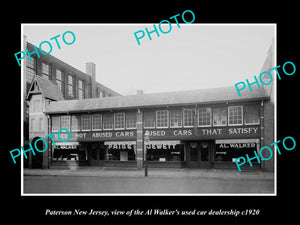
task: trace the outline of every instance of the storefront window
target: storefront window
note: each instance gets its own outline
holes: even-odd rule
[[[81,148],[77,145],[59,145],[54,148],[53,155],[53,160],[85,160],[87,159],[86,150],[83,148]]]
[[[213,160],[217,161],[221,161],[234,162],[234,159],[244,156],[248,154],[250,158],[251,158],[255,156],[253,152],[258,150],[257,149],[258,145],[257,147],[258,140],[246,140],[248,139],[243,140],[239,139],[240,140],[223,140],[225,141],[217,140],[216,142],[215,159]],[[252,160],[252,162],[257,162],[256,158],[255,160]]]
[[[112,130],[113,128],[113,115],[111,114],[103,114],[103,130]]]
[[[71,120],[71,130],[74,131],[79,131],[80,129],[80,116],[76,115],[72,115]]]
[[[169,115],[168,110],[159,110],[161,111],[156,111],[156,124],[157,128],[168,128]]]
[[[126,115],[126,129],[135,129],[136,127],[136,121],[137,119],[136,112],[127,112]]]
[[[258,124],[260,123],[259,116],[259,106],[257,105],[250,105],[248,106],[244,106],[244,121],[246,125]]]
[[[182,127],[182,110],[170,110],[170,126],[171,128],[175,128]]]
[[[155,128],[155,111],[145,111],[144,114],[144,128]]]
[[[219,108],[213,108],[213,125],[216,126],[226,126],[227,124],[227,118],[226,109],[225,107],[221,107]]]
[[[112,145],[107,145],[106,148],[105,160],[126,161],[134,161],[135,159],[134,145],[118,144],[114,144]]]
[[[118,130],[120,129],[124,129],[125,127],[125,113],[115,113],[114,116],[114,129]]]
[[[184,109],[183,112],[183,123],[184,127],[193,127],[194,125],[194,118],[195,110],[193,109]]]
[[[170,145],[164,144],[150,144],[148,145],[147,146],[147,160],[150,161],[166,162],[171,161],[184,161],[184,148],[183,144]]]
[[[228,109],[228,125],[242,125],[243,123],[243,107],[241,106],[229,106]]]
[[[203,127],[207,126],[211,126],[211,108],[199,108],[198,111],[198,126]]]
[[[91,116],[89,115],[82,115],[81,118],[82,127],[82,131],[89,131],[91,128]]]
[[[93,114],[92,117],[92,130],[101,130],[102,124],[102,115],[100,114]]]

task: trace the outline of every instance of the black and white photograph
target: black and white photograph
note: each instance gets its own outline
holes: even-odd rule
[[[214,24],[172,23],[166,21],[158,25],[148,24],[22,24],[24,52],[28,55],[23,60],[21,52],[18,60],[23,63],[23,112],[24,149],[28,150],[22,158],[23,179],[22,188],[23,194],[51,194],[149,195],[153,194],[166,195],[276,195],[275,177],[276,167],[273,154],[275,138],[276,90],[273,80],[276,63],[276,24]],[[271,146],[263,151],[259,150],[264,146]]]
[[[4,202],[3,220],[13,222],[19,217],[26,224],[139,224],[252,224],[273,223],[279,221],[297,221],[298,207],[293,204],[297,197],[298,152],[296,143],[298,130],[297,121],[297,21],[296,5],[289,2],[271,3],[242,2],[238,4],[227,2],[200,2],[194,6],[175,3],[165,5],[152,2],[120,3],[113,2],[113,8],[106,2],[36,2],[32,1],[4,5],[2,37],[3,81],[2,127],[3,171]]]

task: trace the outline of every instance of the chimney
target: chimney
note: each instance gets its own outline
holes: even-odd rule
[[[137,90],[137,95],[142,95],[143,94],[143,90],[139,90],[141,89]]]
[[[91,96],[88,97],[95,98],[96,96],[96,67],[95,63],[91,62],[87,62],[86,65],[86,72],[91,78]]]
[[[91,76],[94,81],[95,81],[96,75],[96,67],[95,63],[91,62],[87,62],[86,65],[86,73]]]

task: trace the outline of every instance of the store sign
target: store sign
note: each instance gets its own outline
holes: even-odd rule
[[[223,138],[249,138],[260,137],[260,126],[240,126],[238,127],[233,127],[211,128],[191,128],[187,129],[183,128],[173,129],[147,129],[149,133],[150,140],[157,139],[164,139],[168,138],[175,139],[189,139],[193,138],[197,139],[202,138],[208,139]]]
[[[145,129],[144,132],[148,131],[150,140],[179,140],[190,139],[209,139],[232,138],[256,138],[260,137],[261,130],[259,125],[251,125],[247,126],[231,126],[212,128],[179,128],[157,129]],[[136,140],[136,130],[131,130],[127,131],[125,130],[123,131],[97,131],[75,132],[71,132],[71,141],[103,141],[126,140],[130,141],[132,140]],[[60,135],[63,139],[65,134],[68,139],[68,133],[61,133]],[[54,140],[58,140],[57,134],[53,135]]]
[[[97,140],[101,141],[112,140],[121,140],[119,139],[126,140],[135,140],[136,138],[136,131],[134,130],[130,131],[96,131],[88,132],[90,131],[82,132],[71,132],[71,141],[92,141]],[[54,140],[58,140],[58,139],[57,135],[53,135]],[[65,134],[60,134],[60,136],[63,136]]]

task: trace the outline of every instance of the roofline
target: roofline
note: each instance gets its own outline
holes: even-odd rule
[[[246,101],[255,101],[268,100],[271,98],[269,97],[258,97],[256,98],[246,98],[242,99],[226,100],[213,101],[201,102],[182,103],[170,104],[166,104],[160,105],[162,104],[156,105],[139,106],[123,107],[119,107],[100,109],[92,109],[64,111],[53,111],[49,112],[45,111],[46,114],[68,114],[73,113],[92,112],[105,111],[118,110],[123,109],[121,110],[140,109],[147,109],[155,107],[155,108],[164,107],[171,107],[182,106],[199,105],[203,105],[214,104],[223,103],[225,102],[226,104],[230,103],[234,103]]]
[[[48,55],[42,55],[44,56],[39,58],[43,58],[43,57],[47,59],[48,57],[51,60],[57,61],[56,63],[62,64],[59,66],[65,67],[73,73],[81,73],[80,77],[81,76],[87,76],[87,79],[89,79],[91,83],[91,81],[92,77],[88,74],[65,62],[56,57],[51,54],[46,54]],[[110,91],[115,92],[113,93],[120,96],[124,96],[123,95],[116,91],[99,82],[95,79],[96,86],[97,85],[99,85],[109,90]],[[40,50],[39,48],[30,42],[26,41],[27,43],[25,44],[29,44],[30,48],[31,47],[35,46],[38,50]]]

